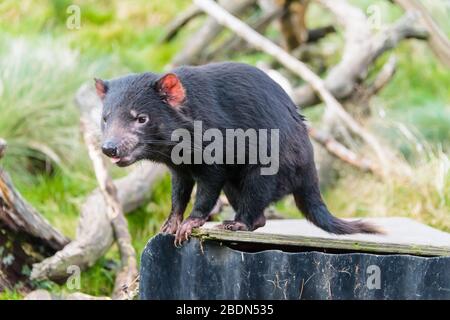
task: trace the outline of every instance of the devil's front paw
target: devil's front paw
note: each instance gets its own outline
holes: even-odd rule
[[[160,232],[170,234],[176,234],[177,231],[182,221],[182,217],[179,215],[171,215],[160,228]]]
[[[206,221],[206,219],[193,217],[188,217],[178,228],[175,238],[175,243],[176,247],[181,245],[183,241],[188,240],[188,239],[192,232],[192,229],[195,228],[202,226]]]

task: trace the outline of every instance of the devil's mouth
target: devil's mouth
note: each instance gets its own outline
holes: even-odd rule
[[[112,163],[120,167],[125,167],[130,165],[134,163],[140,159],[141,149],[143,148],[137,147],[128,154],[126,155],[122,155],[118,157],[111,157],[109,158]]]
[[[130,164],[134,163],[134,158],[130,156],[126,156],[124,157],[114,157],[110,158],[110,161],[114,164],[118,165],[119,166],[123,166],[132,165]]]
[[[114,164],[115,164],[121,161],[121,158],[117,157],[114,157],[110,158],[110,161]]]

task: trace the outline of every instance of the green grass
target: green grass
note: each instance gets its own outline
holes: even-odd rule
[[[95,61],[103,56],[112,54],[120,60],[122,66],[129,70],[137,72],[147,70],[162,71],[163,67],[171,58],[176,51],[181,48],[181,43],[177,42],[161,45],[157,43],[164,31],[164,25],[170,21],[179,11],[189,5],[189,1],[184,0],[162,1],[155,1],[137,0],[130,2],[102,0],[98,1],[88,0],[82,1],[54,0],[40,1],[24,0],[19,7],[15,1],[6,0],[0,4],[0,16],[4,17],[0,22],[0,30],[4,30],[13,35],[27,35],[40,37],[45,34],[55,38],[64,38],[69,43],[70,47],[78,51],[85,57]],[[69,16],[66,10],[70,4],[78,5],[80,9],[81,25],[80,29],[67,29],[66,20]]]
[[[449,156],[441,153],[436,155],[426,163],[414,167],[414,177],[407,183],[401,180],[393,179],[387,182],[374,179],[369,175],[354,171],[349,173],[347,168],[342,168],[343,175],[335,187],[326,192],[325,197],[331,211],[342,217],[359,217],[370,216],[374,217],[395,216],[409,217],[443,230],[450,232],[450,163]]]
[[[96,186],[95,178],[91,176],[72,175],[68,173],[64,173],[59,170],[54,175],[50,176],[44,174],[35,176],[32,183],[26,182],[17,184],[16,187],[21,191],[22,195],[58,229],[67,236],[73,238],[75,234],[78,219],[79,209],[85,198]]]
[[[61,164],[65,155],[70,149],[70,144],[76,139],[77,131],[72,122],[76,119],[76,110],[68,105],[72,98],[70,91],[76,90],[82,81],[83,77],[77,69],[76,55],[66,48],[48,39],[37,41],[30,41],[20,39],[2,39],[1,44],[0,77],[1,89],[0,109],[2,116],[0,120],[0,135],[8,141],[10,146],[5,162],[6,167],[15,171],[26,166],[22,161],[31,157],[45,160],[44,155],[56,163]]]
[[[87,270],[80,272],[79,287],[71,287],[75,284],[69,279],[67,283],[58,284],[47,280],[39,281],[35,281],[36,288],[47,290],[56,296],[79,292],[95,296],[110,296],[114,286],[114,278],[115,272],[118,267],[115,259],[118,259],[114,245],[109,252],[105,256],[101,258],[91,267]],[[15,291],[9,292],[9,294],[16,294],[20,299],[21,293]]]
[[[89,61],[82,57],[78,51],[71,49],[63,39],[56,40],[48,36],[36,37],[12,37],[0,32],[0,102],[0,136],[7,140],[9,145],[7,154],[2,163],[6,168],[20,178],[29,176],[26,171],[34,169],[36,165],[44,166],[50,162],[54,165],[67,169],[72,165],[84,170],[86,163],[86,154],[80,143],[79,130],[79,115],[73,103],[74,94],[81,84],[92,79],[97,74],[110,74],[110,67],[120,70],[115,66],[114,59],[107,56],[95,60]]]
[[[3,0],[0,5],[0,136],[9,142],[8,154],[1,163],[11,174],[18,188],[27,200],[34,206],[57,228],[70,237],[74,237],[80,208],[85,198],[96,186],[95,178],[79,133],[79,117],[73,102],[74,93],[79,86],[95,77],[110,78],[130,72],[154,71],[162,72],[171,59],[183,46],[200,22],[195,21],[179,34],[173,43],[159,44],[166,24],[178,13],[189,5],[191,1],[181,0],[168,1],[68,0],[21,1]],[[331,210],[340,217],[361,216],[407,216],[450,232],[450,177],[449,173],[450,109],[450,73],[436,59],[427,44],[411,40],[403,43],[394,51],[398,59],[398,68],[394,78],[372,103],[375,116],[371,123],[373,132],[399,152],[413,168],[414,178],[408,182],[393,178],[386,182],[342,164],[338,164],[340,177],[336,184],[326,190],[324,197]],[[155,234],[170,210],[170,179],[166,176],[153,192],[151,201],[127,216],[134,247],[139,255],[149,238]],[[82,272],[80,290],[91,295],[109,295],[113,287],[115,269],[119,260],[117,247],[113,246],[106,255],[88,270]],[[386,1],[351,0],[366,10],[372,4],[380,6],[382,23],[390,23],[402,16],[402,11]],[[446,11],[434,1],[426,0],[425,3],[446,33],[450,35],[450,23]],[[313,5],[307,16],[313,26],[320,26],[332,22],[332,16],[317,5]],[[79,5],[81,12],[81,29],[72,31],[66,27],[67,7],[72,4]],[[275,205],[276,209],[292,218],[301,217],[292,200],[289,196]],[[233,60],[255,64],[260,60],[271,61],[265,54],[234,55]],[[38,283],[38,287],[48,289],[55,293],[71,291],[65,286],[46,281]],[[314,122],[320,119],[323,107],[306,110],[307,118]],[[0,299],[21,299],[21,294],[17,291],[0,292]],[[341,47],[343,38],[340,32],[326,39]],[[387,53],[370,72],[373,76],[388,57]],[[277,30],[273,28],[268,31],[272,38],[277,38]],[[339,61],[339,53],[330,57],[330,63]],[[114,176],[124,175],[125,171],[114,169]]]
[[[142,252],[142,251],[149,239],[149,236],[157,233],[162,223],[166,218],[169,213],[171,208],[170,185],[170,179],[167,175],[155,188],[152,193],[151,201],[146,205],[135,211],[133,214],[127,215],[130,231],[133,235],[133,245],[138,253]]]
[[[19,300],[23,299],[23,295],[19,292],[15,290],[11,291],[12,290],[7,290],[3,292],[0,292],[0,300]]]

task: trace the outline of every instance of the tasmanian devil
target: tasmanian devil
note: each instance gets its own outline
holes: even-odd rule
[[[123,167],[143,159],[164,163],[170,169],[172,178],[172,207],[169,217],[161,228],[162,232],[175,234],[175,242],[180,243],[189,237],[193,228],[203,226],[223,189],[236,214],[233,221],[225,221],[218,226],[223,229],[252,231],[265,225],[264,208],[288,194],[293,194],[297,206],[310,221],[324,230],[334,234],[379,233],[375,227],[362,221],[345,221],[332,216],[321,198],[312,148],[304,122],[294,103],[281,87],[262,71],[249,65],[229,62],[192,67],[180,67],[164,75],[151,73],[133,74],[107,81],[96,79],[96,90],[104,105],[102,126],[103,138],[102,151],[117,165]],[[231,162],[227,161],[212,163],[201,162],[175,161],[172,153],[177,144],[172,134],[181,129],[189,133],[195,133],[195,123],[201,123],[203,133],[210,128],[226,136],[230,129],[239,129],[243,132],[265,129],[277,130],[278,140],[268,139],[278,145],[261,145],[269,153],[278,152],[276,172],[263,175],[261,170],[264,166],[259,155],[256,162],[248,162],[256,143],[247,143],[236,148],[223,147],[223,152],[233,152],[230,159],[236,160],[239,152],[244,151],[244,161]],[[189,152],[184,149],[181,153],[182,159],[192,159],[193,155],[206,149],[205,142],[193,139],[184,143],[193,149]],[[194,206],[188,218],[182,220],[195,183],[197,188]]]

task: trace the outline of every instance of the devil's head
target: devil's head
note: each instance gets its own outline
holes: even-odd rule
[[[146,159],[164,162],[170,157],[170,141],[171,132],[177,127],[177,120],[182,120],[182,115],[179,109],[184,101],[186,96],[185,90],[180,80],[175,74],[171,73],[161,76],[149,73],[135,75],[130,75],[112,80],[106,81],[95,79],[96,92],[103,102],[102,121],[101,127],[103,135],[102,146],[103,153],[111,158],[112,162],[122,167],[130,165],[139,160]]]

